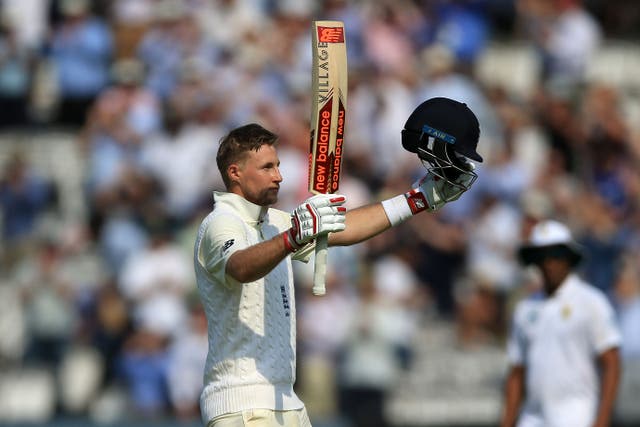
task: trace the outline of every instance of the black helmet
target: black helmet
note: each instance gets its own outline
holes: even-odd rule
[[[445,97],[437,97],[426,100],[415,109],[409,117],[402,132],[402,146],[409,151],[418,153],[418,148],[424,145],[426,149],[426,137],[431,136],[450,144],[455,152],[478,162],[483,162],[482,158],[476,151],[480,132],[479,123],[474,113],[463,103]]]
[[[427,100],[420,104],[410,115],[402,131],[402,144],[405,149],[411,152],[417,153],[422,161],[428,163],[428,169],[436,175],[453,182],[463,173],[471,174],[477,177],[469,165],[467,158],[479,162],[484,161],[476,150],[480,134],[479,123],[474,113],[463,103],[445,97],[435,97]]]

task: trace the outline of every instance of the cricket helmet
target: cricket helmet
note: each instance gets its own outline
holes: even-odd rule
[[[445,97],[436,97],[427,100],[420,104],[409,116],[402,131],[402,145],[406,150],[416,153],[430,171],[455,185],[461,174],[469,174],[476,177],[468,183],[466,190],[477,177],[467,159],[482,162],[482,157],[476,151],[480,133],[479,123],[474,113],[463,103]]]
[[[580,245],[575,242],[568,227],[560,222],[553,220],[547,220],[537,223],[532,229],[528,241],[519,248],[518,252],[518,256],[523,265],[538,264],[546,257],[563,258],[568,260],[572,266],[578,265],[582,258],[582,249]]]

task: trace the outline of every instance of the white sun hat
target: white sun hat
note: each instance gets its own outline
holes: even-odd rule
[[[532,228],[528,242],[519,248],[519,256],[521,261],[525,264],[530,264],[539,262],[545,256],[550,256],[568,258],[575,266],[582,258],[582,250],[579,244],[577,244],[573,238],[570,230],[566,225],[554,220],[546,220],[538,223]]]

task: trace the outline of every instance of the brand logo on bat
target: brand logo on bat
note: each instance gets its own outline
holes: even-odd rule
[[[318,35],[318,41],[326,43],[344,43],[344,29],[340,27],[317,27]]]
[[[346,115],[344,106],[340,100],[338,111],[338,119],[336,135],[336,142],[334,152],[331,156],[331,164],[332,168],[331,175],[331,191],[333,192],[337,191],[339,185],[342,156],[342,148],[344,137],[345,114]]]
[[[328,188],[330,178],[331,164],[329,156],[329,150],[332,114],[332,104],[333,100],[331,98],[321,109],[318,116],[317,125],[317,134],[312,135],[312,142],[311,151],[313,152],[315,143],[315,157],[314,168],[312,176],[313,189],[318,192],[322,193],[326,193]],[[314,136],[316,139],[314,142]]]

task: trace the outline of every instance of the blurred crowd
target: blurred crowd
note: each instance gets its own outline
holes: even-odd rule
[[[538,287],[536,274],[519,266],[514,252],[536,220],[553,217],[568,224],[587,254],[580,273],[609,296],[616,307],[624,340],[622,353],[629,366],[640,364],[640,127],[632,119],[638,93],[586,78],[589,62],[609,37],[637,38],[638,15],[627,2],[563,0],[112,0],[4,0],[0,17],[0,126],[4,135],[64,130],[71,136],[82,161],[81,215],[65,218],[59,185],[30,162],[30,153],[16,145],[0,167],[0,420],[46,420],[58,416],[88,416],[95,420],[176,418],[198,420],[198,400],[207,348],[206,323],[195,288],[191,253],[197,225],[211,208],[211,191],[224,189],[215,161],[219,138],[236,126],[255,121],[280,135],[279,153],[283,178],[278,207],[289,211],[306,197],[311,54],[309,33],[311,19],[337,19],[345,21],[349,61],[347,139],[341,188],[352,207],[403,192],[425,171],[416,157],[400,148],[400,132],[408,115],[424,99],[444,95],[468,103],[481,123],[479,180],[467,194],[437,213],[419,217],[362,245],[330,250],[327,296],[320,298],[310,295],[311,266],[297,266],[299,389],[314,422],[341,420],[352,426],[385,425],[384,402],[405,371],[415,374],[416,336],[436,323],[453,331],[456,349],[502,348],[514,301]],[[535,84],[525,93],[511,91],[508,82],[487,84],[476,76],[477,63],[494,41],[518,41],[536,54]]]

